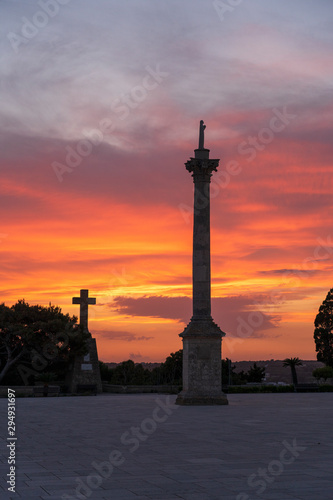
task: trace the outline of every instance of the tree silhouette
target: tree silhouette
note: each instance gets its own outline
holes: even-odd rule
[[[265,375],[265,369],[264,367],[260,368],[255,362],[252,368],[251,366],[250,368],[246,375],[245,375],[248,382],[253,383],[261,383]]]
[[[222,379],[222,384],[225,386],[230,384],[235,385],[241,385],[246,384],[247,380],[247,374],[242,370],[241,372],[237,373],[234,371],[237,366],[233,365],[230,359],[226,358],[227,359],[222,359],[221,365]]]
[[[77,324],[77,316],[70,317],[69,314],[64,315],[59,307],[50,305],[46,307],[39,305],[30,306],[25,300],[20,300],[10,307],[0,303],[0,359],[1,363],[0,382],[20,363],[19,372],[21,367],[26,368],[28,372],[38,374],[58,368],[64,371],[64,364],[68,364],[75,354],[84,354],[86,350],[85,340],[90,336]]]
[[[312,374],[318,381],[323,378],[325,383],[328,378],[332,378],[333,376],[333,368],[329,366],[324,366],[326,367],[320,367],[313,370]]]
[[[294,387],[298,386],[298,382],[296,370],[296,366],[302,366],[302,361],[297,357],[293,357],[295,358],[288,358],[284,359],[283,364],[284,368],[285,366],[289,366],[291,369],[292,379]]]
[[[317,356],[317,360],[323,362],[328,366],[333,367],[333,289],[331,289],[320,307],[314,323],[315,327],[314,334]]]
[[[173,384],[178,384],[182,383],[182,373],[183,357],[183,353],[182,349],[174,353],[172,353],[166,358],[165,362],[161,364],[162,374],[164,379],[164,383]]]

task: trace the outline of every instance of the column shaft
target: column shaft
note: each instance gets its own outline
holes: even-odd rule
[[[209,190],[210,186],[209,179],[202,179],[202,174],[198,179],[194,174],[194,216],[193,239],[193,258],[192,279],[193,287],[192,291],[193,295],[193,319],[200,319],[211,318],[211,281],[210,258],[210,199]]]

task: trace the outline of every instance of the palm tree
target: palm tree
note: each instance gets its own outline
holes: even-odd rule
[[[284,359],[283,364],[284,368],[286,366],[290,366],[291,369],[292,379],[294,387],[295,389],[298,384],[298,382],[296,370],[296,366],[302,366],[302,361],[297,357],[293,357],[295,358],[288,358]]]

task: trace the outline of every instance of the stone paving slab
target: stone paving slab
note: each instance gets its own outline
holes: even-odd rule
[[[333,496],[333,393],[308,393],[304,394],[251,394],[229,395],[229,406],[191,407],[174,406],[175,396],[148,394],[105,394],[95,397],[17,398],[17,461],[16,494],[8,492],[6,483],[8,470],[6,441],[7,435],[6,415],[7,399],[0,398],[0,418],[1,462],[0,499],[71,500],[75,499],[106,500],[180,500],[332,500]]]

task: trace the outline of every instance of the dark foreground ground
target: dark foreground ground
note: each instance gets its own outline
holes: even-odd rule
[[[212,499],[235,500],[271,499],[286,500],[333,500],[333,393],[307,393],[302,394],[251,394],[229,395],[229,406],[213,407],[179,407],[174,405],[175,396],[150,394],[124,395],[109,394],[87,397],[21,398],[16,401],[16,493],[8,493],[6,481],[9,472],[7,438],[7,399],[0,399],[1,447],[1,466],[2,474],[0,499],[31,500],[61,500],[76,498],[96,500],[145,500],[150,499],[173,500],[205,500]]]

